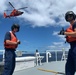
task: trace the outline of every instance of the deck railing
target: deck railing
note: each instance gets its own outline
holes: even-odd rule
[[[48,60],[50,56],[50,60],[52,58],[52,54],[50,53],[55,52],[55,61],[58,61],[58,52],[62,52],[61,61],[62,61],[67,59],[67,55],[68,55],[65,50],[46,50],[46,60],[47,64],[49,61]],[[68,52],[68,51],[67,50],[67,52]]]
[[[52,53],[53,51],[55,56],[53,57],[55,57],[55,61],[58,61],[58,52],[62,52],[62,55],[60,59],[62,60],[60,61],[65,60],[67,59],[67,55],[65,50],[46,50],[45,55],[46,53],[46,57],[44,58],[47,63],[48,63],[50,58],[51,60],[53,56],[52,57]],[[4,56],[5,50],[0,50],[0,54],[3,54],[2,61],[4,61]],[[21,52],[22,51],[18,52],[18,50],[16,51],[18,55],[22,55]],[[40,53],[41,55],[41,52]],[[42,51],[42,53],[43,53],[43,52]],[[26,54],[27,54],[27,53],[26,52]],[[30,52],[30,54],[31,54],[31,53]]]

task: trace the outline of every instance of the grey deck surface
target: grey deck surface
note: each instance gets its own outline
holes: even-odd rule
[[[0,62],[0,66],[3,66],[5,64],[2,62]]]
[[[67,62],[63,61],[53,61],[55,62],[43,63],[43,65],[39,66],[38,66],[31,68],[26,69],[14,72],[14,74],[12,75],[56,75],[55,73],[47,72],[38,70],[38,68],[42,68],[48,70],[52,70],[58,72],[63,72],[64,74],[65,68],[65,63]],[[58,75],[60,75],[60,74],[56,74]]]
[[[2,62],[0,62],[0,75],[1,75],[4,68],[4,63]]]

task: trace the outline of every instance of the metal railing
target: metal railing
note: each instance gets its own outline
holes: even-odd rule
[[[56,53],[55,54],[55,61],[58,61],[58,52],[62,52],[61,57],[60,59],[62,60],[60,61],[65,60],[67,59],[67,55],[68,55],[65,50],[46,50],[46,60],[47,64],[49,61],[48,60],[49,58],[52,59],[52,52]],[[68,52],[68,51],[67,50],[67,52]]]
[[[45,55],[46,53],[46,58],[44,55],[44,59],[47,61],[44,61],[48,63],[50,58],[51,60],[53,56],[52,53],[53,51],[54,53],[55,61],[58,61],[58,52],[62,52],[62,55],[60,59],[62,62],[62,60],[66,60],[67,59],[67,55],[65,50],[46,50]],[[0,54],[4,55],[2,57],[2,61],[4,61],[4,56],[5,50],[0,50]],[[18,52],[18,49],[16,52],[20,55],[22,55],[21,52],[22,51]],[[31,53],[30,52],[30,54],[31,54]],[[41,54],[41,53],[40,52],[40,54]]]

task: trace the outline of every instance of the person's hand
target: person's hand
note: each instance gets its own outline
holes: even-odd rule
[[[18,39],[17,44],[21,44],[20,39],[19,41]]]
[[[59,31],[58,35],[64,35],[65,30],[64,29],[63,27],[61,31],[60,29],[60,33]]]

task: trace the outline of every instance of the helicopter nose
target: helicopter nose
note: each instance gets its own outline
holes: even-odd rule
[[[24,12],[21,12],[22,15]]]

